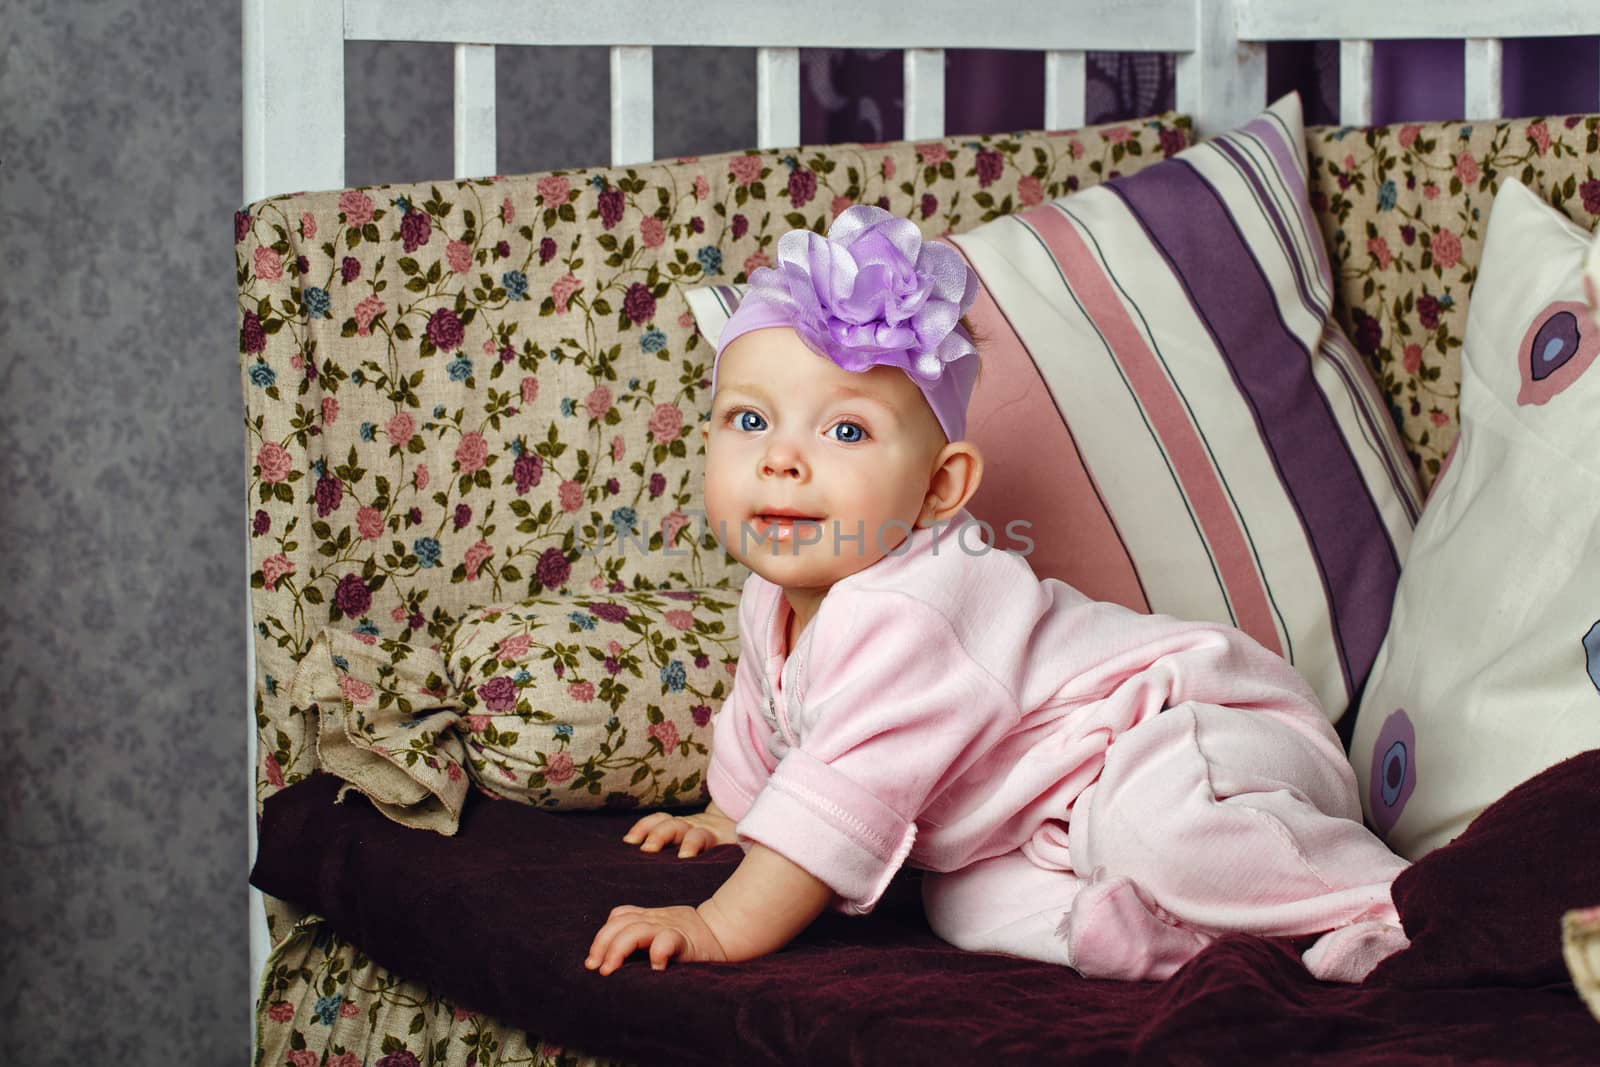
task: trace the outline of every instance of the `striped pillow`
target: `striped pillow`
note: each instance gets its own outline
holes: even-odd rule
[[[1308,203],[1300,101],[1290,95],[1244,126],[1134,174],[951,237],[984,283],[972,318],[985,364],[969,413],[969,435],[987,457],[984,482],[969,510],[999,532],[1018,519],[1031,524],[1033,570],[1137,610],[1232,623],[1289,660],[1308,678],[1336,723],[1354,705],[1384,636],[1399,571],[1420,506],[1418,484],[1381,399],[1355,351],[1331,317],[1332,277]],[[699,327],[713,343],[738,293],[724,286],[689,294]]]

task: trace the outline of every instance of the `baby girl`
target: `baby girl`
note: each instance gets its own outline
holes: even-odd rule
[[[1285,662],[1233,627],[1139,614],[1034,575],[1020,555],[990,549],[961,526],[984,469],[981,453],[965,436],[965,415],[980,360],[963,319],[978,283],[953,247],[923,243],[914,223],[862,205],[839,214],[827,237],[793,230],[778,242],[779,267],[760,269],[718,341],[712,416],[706,429],[706,513],[727,550],[751,570],[740,600],[741,654],[732,692],[715,723],[708,809],[693,816],[647,815],[623,839],[651,852],[676,843],[680,857],[737,841],[747,854],[725,883],[698,907],[617,907],[594,939],[585,966],[610,975],[637,949],[659,970],[670,961],[740,961],[779,950],[827,908],[868,913],[903,863],[919,868],[928,922],[953,945],[1064,964],[1091,978],[1164,979],[1222,934],[1320,935],[1302,957],[1320,979],[1355,982],[1407,943],[1390,892],[1404,863],[1363,827],[1354,774],[1309,685]]]

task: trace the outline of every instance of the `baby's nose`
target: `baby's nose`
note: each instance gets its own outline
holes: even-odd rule
[[[803,477],[806,471],[806,465],[800,451],[790,446],[776,444],[764,453],[761,463],[761,474],[770,477]]]

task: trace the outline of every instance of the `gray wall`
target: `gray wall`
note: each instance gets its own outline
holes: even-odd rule
[[[243,456],[231,216],[241,199],[239,5],[198,0],[0,0],[0,508],[0,1063],[34,1065],[248,1063],[250,979],[247,975]],[[366,44],[347,47],[350,183],[449,176],[451,51],[443,46]],[[500,170],[507,173],[600,162],[608,144],[606,56],[600,49],[501,52]],[[656,54],[659,154],[693,154],[753,144],[754,53],[674,49]]]

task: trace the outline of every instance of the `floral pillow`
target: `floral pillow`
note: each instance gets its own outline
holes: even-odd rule
[[[545,598],[473,610],[441,647],[462,705],[458,728],[465,739],[467,772],[481,789],[498,796],[548,808],[668,806],[696,803],[702,797],[713,713],[728,695],[737,658],[736,594],[721,589],[669,591]]]
[[[549,808],[690,804],[701,799],[712,710],[728,693],[737,658],[737,636],[729,630],[737,598],[724,589],[558,596],[471,610],[438,646],[394,656],[369,635],[330,627],[320,631],[289,686],[291,705],[315,723],[317,763],[396,822],[449,835],[456,831],[472,783],[492,795]]]

